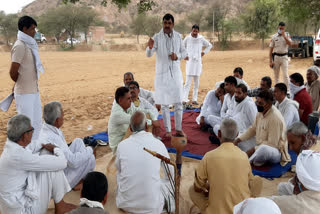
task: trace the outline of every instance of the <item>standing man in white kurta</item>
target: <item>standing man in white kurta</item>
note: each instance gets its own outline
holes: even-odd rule
[[[183,102],[189,102],[188,98],[189,92],[193,78],[194,83],[192,103],[198,105],[197,101],[200,76],[202,72],[202,57],[209,52],[213,45],[207,41],[203,36],[199,34],[199,25],[192,25],[192,31],[183,41],[183,45],[187,51],[187,57],[184,59],[187,60],[186,65],[186,79],[184,89],[184,95]],[[206,47],[204,51],[202,51],[203,46]]]
[[[16,102],[16,109],[19,114],[23,114],[27,116],[31,119],[31,123],[35,130],[33,136],[32,140],[36,140],[38,137],[40,132],[42,121],[42,115],[40,95],[38,83],[40,72],[43,73],[44,71],[40,59],[38,51],[38,47],[37,43],[34,38],[36,31],[35,29],[37,25],[36,21],[32,18],[28,16],[24,16],[19,19],[18,24],[18,30],[17,40],[14,44],[11,51],[11,59],[12,61],[10,71],[10,75],[11,79],[15,82],[14,89],[14,95]]]
[[[182,119],[183,109],[182,105],[183,97],[183,82],[182,73],[180,69],[180,60],[185,58],[186,54],[180,34],[173,30],[174,24],[174,17],[170,14],[166,14],[163,18],[163,29],[152,38],[149,39],[148,46],[146,49],[146,53],[147,57],[151,57],[155,51],[156,53],[156,63],[155,86],[155,104],[161,104],[161,108],[163,116],[164,125],[166,130],[166,136],[171,137],[171,125],[169,105],[174,104],[175,129],[177,135],[183,135],[182,128]]]

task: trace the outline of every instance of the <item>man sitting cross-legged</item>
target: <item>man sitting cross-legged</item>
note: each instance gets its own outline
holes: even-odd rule
[[[238,134],[238,130],[236,122],[231,119],[224,119],[221,124],[218,135],[221,142],[221,146],[214,150],[206,153],[195,172],[195,177],[194,186],[190,187],[189,192],[190,198],[201,211],[202,214],[223,213],[232,213],[234,205],[238,204],[245,199],[251,197],[255,197],[260,194],[262,187],[262,181],[260,177],[253,176],[251,167],[247,155],[232,143]]]
[[[142,111],[145,113],[150,115],[151,120],[147,120],[148,125],[152,125],[153,133],[158,137],[160,130],[160,124],[153,112],[147,109],[143,109],[137,108],[131,103],[131,96],[128,87],[121,87],[116,90],[115,97],[116,102],[113,105],[108,123],[109,145],[115,155],[118,144],[126,137],[129,126],[131,116],[138,110]]]
[[[158,117],[158,111],[155,106],[151,105],[147,100],[141,97],[140,96],[140,88],[138,82],[134,81],[133,81],[129,83],[129,88],[131,96],[132,104],[137,108],[148,110],[152,111],[155,116]]]
[[[166,179],[161,179],[160,172],[161,160],[144,151],[145,148],[158,153],[167,158],[170,158],[166,148],[162,142],[154,137],[151,133],[145,131],[147,126],[145,113],[138,111],[132,115],[130,122],[130,128],[133,133],[130,137],[120,142],[116,154],[117,182],[117,192],[116,201],[117,207],[122,209],[130,213],[140,214],[145,213],[162,213],[165,199],[171,198],[170,204],[173,205],[174,201],[170,196],[169,190],[170,188],[168,177],[166,175]],[[169,166],[169,171],[173,177],[173,167]]]
[[[247,152],[249,159],[254,165],[259,166],[263,165],[266,163],[273,163],[271,164],[282,162],[282,164],[285,164],[291,160],[288,151],[288,146],[285,132],[286,126],[283,117],[279,111],[273,105],[273,96],[270,90],[266,90],[259,93],[256,104],[257,104],[258,113],[254,122],[250,128],[243,134],[235,140],[235,144],[237,145],[241,142],[249,139],[256,136],[256,140],[257,148],[253,148]]]
[[[221,83],[219,87],[215,90],[212,90],[208,92],[203,103],[200,114],[196,119],[196,122],[201,126],[199,127],[203,130],[207,130],[207,128],[209,124],[208,118],[211,114],[212,115],[220,117],[221,106],[223,101],[223,98],[225,94],[224,83]]]
[[[9,120],[7,127],[7,141],[0,159],[0,212],[4,214],[23,214],[37,213],[41,214],[46,213],[51,198],[53,198],[55,205],[55,213],[60,214],[65,213],[77,207],[74,205],[68,204],[63,201],[64,195],[71,190],[71,189],[63,171],[67,167],[67,162],[62,151],[57,147],[51,144],[43,145],[43,148],[54,154],[52,155],[39,155],[38,151],[32,150],[36,145],[29,145],[33,134],[33,129],[29,118],[23,115],[16,115]]]
[[[90,146],[86,147],[82,139],[76,138],[69,147],[66,141],[64,135],[60,128],[61,128],[64,122],[64,114],[62,106],[59,102],[54,101],[49,103],[44,106],[43,116],[45,121],[40,132],[38,143],[47,144],[52,144],[60,148],[63,152],[67,160],[67,167],[64,171],[67,178],[71,187],[72,188],[76,187],[74,190],[78,190],[81,185],[82,180],[88,172],[92,171],[95,167],[95,163],[94,148]],[[75,187],[78,183],[80,186]]]
[[[104,205],[105,205],[107,201],[108,189],[108,181],[106,177],[103,173],[94,171],[87,174],[83,182],[83,187],[81,191],[80,205],[81,207],[71,211],[69,214],[108,214],[108,212],[104,210]]]

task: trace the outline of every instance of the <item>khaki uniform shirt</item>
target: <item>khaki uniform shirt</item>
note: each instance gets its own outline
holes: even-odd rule
[[[39,91],[38,84],[37,73],[35,65],[35,61],[32,53],[31,50],[23,41],[17,40],[13,46],[11,52],[11,56],[12,62],[15,62],[20,64],[19,71],[18,69],[19,75],[16,84],[15,83],[14,93],[19,94],[31,94],[36,93]]]
[[[274,196],[270,197],[279,207],[282,213],[283,214],[318,214],[320,211],[320,192],[313,191],[309,190],[307,190],[297,195],[283,196]]]
[[[274,48],[273,51],[274,53],[283,54],[288,52],[288,47],[289,47],[285,40],[283,36],[281,36],[277,33],[273,35],[269,46],[270,48]],[[285,32],[286,36],[291,42],[291,38],[288,32]]]
[[[320,102],[320,80],[315,80],[310,86],[307,82],[305,85],[307,89],[307,91],[311,97],[312,101],[313,112],[314,111],[318,111]]]
[[[262,182],[261,177],[253,176],[247,154],[243,152],[236,146],[232,143],[222,143],[221,146],[216,149],[205,154],[204,158],[201,161],[196,171],[195,184],[198,188],[205,189],[208,181],[210,187],[209,194],[208,206],[205,211],[205,214],[220,213],[233,213],[233,206],[250,197],[254,197],[260,194],[262,186]]]
[[[288,152],[288,145],[286,135],[286,125],[282,115],[278,109],[274,106],[264,115],[262,113],[258,113],[255,121],[249,129],[243,134],[239,137],[241,141],[245,141],[255,136],[256,136],[256,145],[262,145],[262,144],[270,146],[279,149],[281,154],[282,158],[281,164],[284,165],[291,160],[290,156]]]

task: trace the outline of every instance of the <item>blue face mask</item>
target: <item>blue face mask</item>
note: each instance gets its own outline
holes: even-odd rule
[[[278,29],[278,34],[282,34],[282,33],[281,29]]]

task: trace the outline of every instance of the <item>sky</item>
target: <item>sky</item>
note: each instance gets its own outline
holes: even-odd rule
[[[3,11],[7,14],[12,13],[16,13],[22,9],[22,7],[23,7],[30,3],[34,1],[35,0],[0,0],[0,11]]]

